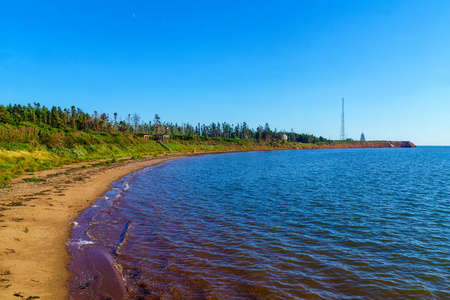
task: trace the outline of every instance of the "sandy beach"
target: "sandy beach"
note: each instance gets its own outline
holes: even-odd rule
[[[112,165],[83,168],[96,162],[69,165],[56,169],[37,172],[33,175],[24,175],[11,181],[12,188],[0,189],[0,299],[67,299],[69,295],[67,286],[70,275],[67,267],[70,261],[71,256],[65,244],[71,236],[72,221],[84,210],[89,207],[110,188],[111,183],[130,173],[155,164],[171,159],[186,157],[186,155],[176,154],[168,156],[149,157],[138,160],[124,160]],[[34,182],[25,182],[23,178],[42,178],[46,181]]]

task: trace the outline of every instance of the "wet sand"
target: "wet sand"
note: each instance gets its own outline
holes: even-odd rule
[[[12,180],[10,184],[14,188],[0,189],[0,300],[14,299],[54,299],[68,299],[68,281],[71,275],[67,267],[70,262],[71,256],[65,243],[70,239],[72,226],[70,222],[76,219],[82,211],[89,207],[110,188],[111,183],[134,171],[171,159],[186,157],[187,155],[176,154],[168,156],[152,157],[135,160],[122,161],[115,164],[90,168],[80,168],[94,162],[69,165],[56,169],[37,172],[33,175],[26,175]],[[46,180],[39,182],[26,182],[22,179],[35,177]]]

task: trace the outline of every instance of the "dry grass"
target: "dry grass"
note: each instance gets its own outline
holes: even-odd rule
[[[42,150],[33,151],[19,150],[8,150],[0,149],[0,164],[13,164],[21,161],[25,162],[38,161],[43,161],[55,159],[56,155],[48,151]]]

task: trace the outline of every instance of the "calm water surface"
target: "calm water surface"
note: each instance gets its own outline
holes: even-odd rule
[[[79,217],[80,226],[69,245],[76,258],[84,255],[96,247],[106,253],[114,263],[125,283],[127,299],[450,299],[450,147],[420,147],[415,149],[361,149],[255,152],[202,156],[172,161],[133,174],[114,184],[113,189]],[[76,262],[71,267],[75,275],[70,286],[73,299],[81,299],[95,290],[97,278]]]

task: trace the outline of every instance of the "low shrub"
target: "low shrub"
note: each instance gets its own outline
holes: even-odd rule
[[[24,178],[23,180],[27,182],[39,182],[46,181],[46,180],[41,178],[37,178],[33,177],[35,178]]]

